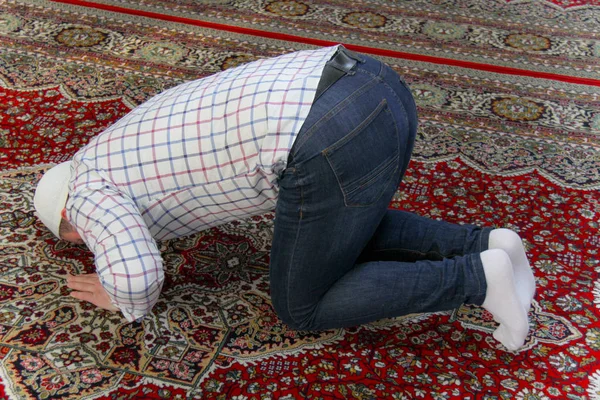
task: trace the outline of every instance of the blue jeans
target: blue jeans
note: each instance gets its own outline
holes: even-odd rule
[[[391,68],[372,58],[360,55],[361,61],[330,87],[316,100],[292,148],[287,167],[279,180],[280,194],[276,208],[275,226],[270,265],[271,295],[274,308],[281,319],[293,329],[316,330],[353,326],[381,319],[413,313],[447,310],[468,303],[480,305],[484,300],[487,287],[479,253],[487,249],[490,230],[435,221],[405,212],[387,209],[408,166],[417,130],[416,106],[408,87]]]

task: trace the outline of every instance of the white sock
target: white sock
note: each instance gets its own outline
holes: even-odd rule
[[[492,249],[480,253],[487,285],[486,297],[482,305],[483,308],[490,312],[499,326],[493,333],[494,338],[500,342],[508,349],[513,351],[522,347],[527,336],[529,328],[529,323],[527,313],[521,303],[516,289],[513,270],[509,256],[503,249]]]
[[[509,255],[513,268],[515,279],[515,284],[521,303],[528,313],[535,293],[535,278],[527,258],[522,241],[518,234],[511,230],[503,228],[491,230],[489,241],[489,249],[502,249]]]

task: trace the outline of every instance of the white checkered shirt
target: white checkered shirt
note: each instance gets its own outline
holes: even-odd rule
[[[336,50],[336,46],[310,51],[302,51],[270,59],[260,60],[169,89],[139,106],[95,138],[74,156],[69,199],[66,206],[69,218],[95,256],[96,269],[103,286],[111,299],[129,321],[138,320],[149,312],[157,301],[164,280],[162,260],[155,241],[188,235],[230,221],[273,210],[278,196],[277,177],[285,167],[290,149],[311,107],[324,66]]]

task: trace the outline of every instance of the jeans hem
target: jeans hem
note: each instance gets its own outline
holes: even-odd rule
[[[488,227],[484,227],[482,228],[481,229],[481,233],[479,239],[479,252],[481,252],[485,251],[489,249],[489,239],[491,231],[495,229],[494,228]]]
[[[471,296],[469,303],[481,306],[485,300],[487,289],[487,283],[483,269],[483,262],[482,264],[480,253],[489,249],[489,239],[491,231],[495,228],[487,227],[482,227],[479,239],[479,253],[471,255],[471,261],[473,269],[473,272],[477,281],[478,287],[478,293]]]
[[[480,253],[474,253],[476,254],[471,254],[467,257],[472,267],[473,275],[475,279],[473,284],[474,288],[474,293],[468,296],[468,304],[472,304],[480,306],[482,305],[485,299],[487,290],[487,282],[483,268],[483,264],[481,258]],[[489,231],[488,234],[489,237]]]

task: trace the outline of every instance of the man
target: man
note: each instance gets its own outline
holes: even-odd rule
[[[349,326],[410,313],[452,309],[464,303],[483,305],[500,324],[493,336],[512,351],[523,345],[528,331],[527,313],[535,291],[534,279],[519,237],[513,231],[453,225],[387,209],[408,165],[417,129],[416,107],[409,89],[395,72],[379,61],[336,46],[260,60],[173,88],[140,105],[81,149],[70,162],[53,167],[43,178],[36,191],[35,206],[43,222],[58,236],[73,242],[84,242],[95,254],[96,274],[68,277],[73,296],[109,310],[120,310],[129,321],[143,319],[157,301],[163,282],[163,264],[155,241],[192,234],[219,224],[275,209],[276,217],[270,264],[272,304],[282,320],[295,329],[310,330]]]

